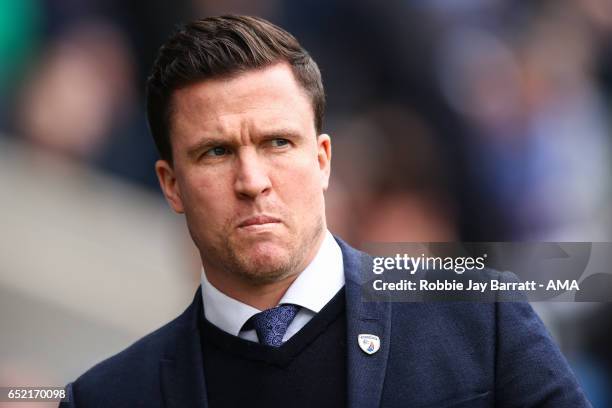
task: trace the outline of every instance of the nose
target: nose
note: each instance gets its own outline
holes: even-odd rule
[[[269,192],[271,188],[271,181],[269,177],[268,170],[265,164],[254,149],[248,148],[242,148],[238,155],[236,176],[234,188],[239,198],[247,198],[254,199],[258,196]]]

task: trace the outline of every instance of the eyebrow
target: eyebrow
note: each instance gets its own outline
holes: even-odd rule
[[[204,137],[199,141],[197,142],[186,151],[189,158],[196,159],[203,152],[217,146],[231,146],[236,144],[235,139],[231,138],[209,137]],[[278,128],[264,131],[255,139],[285,138],[295,140],[302,138],[302,134],[294,129],[288,128]]]

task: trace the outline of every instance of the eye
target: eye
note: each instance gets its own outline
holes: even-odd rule
[[[270,142],[273,147],[283,147],[289,144],[289,142],[287,139],[279,138],[274,138],[276,139],[272,139],[271,142]]]
[[[222,156],[228,153],[228,149],[224,148],[226,147],[217,146],[210,149],[205,152],[204,155],[209,156]]]

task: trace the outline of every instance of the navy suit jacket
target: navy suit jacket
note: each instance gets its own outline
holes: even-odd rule
[[[381,407],[590,407],[569,366],[529,304],[522,302],[501,302],[497,303],[459,302],[401,303],[361,302],[362,266],[372,261],[370,257],[338,240],[342,250],[346,280],[347,356],[347,400],[350,408]],[[140,340],[122,352],[95,366],[67,387],[70,402],[62,403],[63,407],[207,407],[206,377],[203,368],[198,317],[202,306],[201,293],[199,289],[192,303],[178,318]],[[376,334],[381,340],[380,350],[371,356],[365,353],[358,347],[358,334]]]

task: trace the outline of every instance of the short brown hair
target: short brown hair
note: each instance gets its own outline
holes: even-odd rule
[[[201,19],[182,26],[161,46],[146,85],[146,103],[148,123],[161,158],[172,163],[172,153],[170,139],[170,130],[172,110],[171,99],[175,90],[203,80],[235,75],[250,70],[266,67],[279,62],[288,62],[297,81],[304,88],[311,100],[314,112],[316,131],[321,133],[325,103],[325,96],[320,72],[316,63],[291,34],[263,19],[249,16],[227,15]]]

